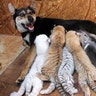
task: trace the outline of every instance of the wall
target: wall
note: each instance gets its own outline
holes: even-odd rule
[[[36,0],[37,8],[36,6],[37,13],[35,13],[39,16],[53,18],[71,19],[81,19],[85,20],[86,19],[96,22],[96,0]],[[13,20],[11,15],[8,9],[8,7],[7,7],[9,2],[10,2],[17,8],[18,8],[29,5],[31,1],[32,0],[0,0],[0,34],[7,34],[16,35],[20,35],[18,31],[15,29]]]

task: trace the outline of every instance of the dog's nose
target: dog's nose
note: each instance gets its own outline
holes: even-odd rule
[[[28,20],[29,22],[33,22],[35,20],[30,16],[28,16]]]

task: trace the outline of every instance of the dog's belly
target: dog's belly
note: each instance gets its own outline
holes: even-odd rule
[[[51,34],[51,30],[52,30],[54,26],[59,25],[60,25],[64,26],[67,31],[72,30],[76,30],[74,31],[81,30],[85,30],[90,33],[96,34],[96,23],[86,20],[69,20],[57,19],[43,18],[40,19],[39,17],[39,19],[37,18],[35,25],[34,24],[35,28],[34,33],[39,33],[37,34],[41,33],[40,34],[42,33],[43,35],[43,33],[47,35],[50,35]]]

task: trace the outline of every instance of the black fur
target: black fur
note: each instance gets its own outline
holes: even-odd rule
[[[34,25],[34,31],[32,32],[27,32],[29,31],[22,33],[22,37],[23,37],[28,33],[30,33],[30,47],[32,45],[36,36],[40,34],[46,34],[48,37],[51,33],[51,31],[55,25],[63,25],[67,31],[72,30],[78,31],[79,30],[85,30],[90,33],[96,34],[96,23],[86,20],[65,20],[57,19],[43,18],[37,17],[36,21]]]
[[[86,53],[89,57],[93,65],[96,67],[96,38],[95,40],[92,36],[91,39],[92,40],[89,44],[86,50],[85,51]]]
[[[15,19],[23,9],[27,14],[27,10],[29,9],[30,10],[35,14],[35,11],[32,7],[28,6],[28,7],[17,9],[15,9],[15,14],[13,14],[13,18],[15,21]]]
[[[34,40],[37,35],[42,34],[47,34],[45,35],[50,36],[51,32],[51,30],[52,30],[54,26],[59,25],[60,25],[64,26],[67,31],[72,30],[73,30],[77,31],[82,30],[86,31],[90,33],[96,34],[96,23],[93,22],[88,20],[66,20],[58,19],[44,18],[37,17],[36,20],[36,22],[34,24],[34,31],[33,29],[31,33],[31,31],[27,31],[20,34],[22,34],[22,38],[23,38],[28,34],[30,34],[29,41],[30,42],[24,41],[31,47],[33,44]],[[96,50],[95,53],[93,49],[92,51],[92,47],[89,46],[87,49],[87,54],[92,62],[94,66],[95,65],[96,67],[96,58],[95,60],[96,54]],[[16,14],[13,15],[15,21],[16,15]]]
[[[93,65],[96,67],[96,46],[94,49],[94,46],[90,45],[89,45],[86,50],[86,53],[90,59]]]

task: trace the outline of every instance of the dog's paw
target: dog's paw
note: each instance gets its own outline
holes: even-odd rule
[[[16,92],[14,92],[9,95],[11,96],[22,96]]]
[[[21,84],[23,82],[24,78],[19,78],[16,80],[16,84]]]

